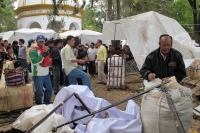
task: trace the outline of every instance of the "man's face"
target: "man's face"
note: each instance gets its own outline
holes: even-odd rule
[[[96,47],[97,46],[98,48],[101,44],[97,39]]]
[[[53,47],[54,45],[54,43],[50,43],[49,46],[49,47]]]
[[[17,46],[17,44],[13,44],[13,47],[16,48]]]
[[[4,42],[4,47],[8,47],[8,42]]]
[[[62,42],[61,42],[57,44],[57,48],[61,48],[62,46]]]
[[[170,51],[172,44],[171,43],[172,41],[170,37],[168,36],[163,36],[160,41],[160,48],[161,52],[163,55],[167,55]]]
[[[72,47],[74,46],[75,42],[74,38],[70,39],[72,40],[68,40],[68,44]]]
[[[92,45],[91,43],[90,46],[93,50],[94,46],[93,43]]]
[[[19,45],[23,45],[24,44],[20,41],[19,40]]]
[[[43,41],[37,41],[37,46],[41,48],[44,46],[45,42]]]

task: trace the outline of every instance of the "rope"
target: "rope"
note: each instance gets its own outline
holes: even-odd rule
[[[93,115],[89,121],[87,122],[86,127],[84,133],[86,133],[89,122],[93,119],[96,113],[96,110],[95,112],[94,110]]]
[[[159,127],[160,123],[159,119],[160,121],[160,113],[161,107],[161,103],[165,95],[163,92],[158,101],[159,107],[158,106],[158,111],[157,124],[157,133],[160,133],[160,128]]]

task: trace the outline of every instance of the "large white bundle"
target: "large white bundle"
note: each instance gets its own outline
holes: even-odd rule
[[[12,128],[17,129],[21,131],[26,131],[36,124],[37,123],[43,118],[52,110],[54,109],[54,107],[51,103],[50,105],[40,105],[34,106],[28,110],[27,110],[17,118],[17,120],[13,123]],[[33,133],[51,133],[53,128],[54,127],[58,126],[67,122],[67,120],[61,115],[54,113],[46,120],[34,130],[33,129]],[[63,127],[58,129],[57,133],[64,133],[62,132],[69,133],[74,133],[74,132],[71,128],[66,125],[66,126]]]
[[[174,133],[177,131],[176,130],[173,118],[167,102],[166,100],[165,93],[164,93],[159,89],[155,89],[150,92],[144,95],[142,100],[141,111],[141,117],[143,125],[143,133]],[[169,92],[174,103],[179,116],[184,128],[187,133],[189,129],[190,128],[193,117],[193,110],[191,96],[191,91],[189,88],[185,88],[182,86],[180,86],[177,82],[173,82],[165,86],[171,87],[170,88]],[[176,89],[173,88],[175,87]]]
[[[125,81],[125,70],[124,59],[121,57],[117,55],[114,55],[110,58],[108,58],[108,78],[107,85],[109,86],[116,87],[120,87],[124,85]]]

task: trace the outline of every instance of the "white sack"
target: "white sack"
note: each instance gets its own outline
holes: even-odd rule
[[[26,131],[32,127],[48,114],[48,113],[54,109],[54,107],[51,103],[50,105],[40,105],[34,106],[28,110],[27,110],[19,116],[15,122],[13,123],[12,128],[17,129],[21,131]],[[53,113],[52,115],[39,126],[35,129],[34,128],[33,133],[45,133],[52,132],[53,127],[59,126],[60,125],[66,123],[66,119],[61,115],[60,115]],[[74,131],[70,128],[68,126],[64,126],[64,127],[58,129],[57,133],[63,133],[64,131],[68,131],[65,133],[74,133]]]
[[[104,114],[105,112],[98,113],[89,123],[87,130],[88,133],[107,133],[107,131],[111,131],[114,133],[119,133],[123,131],[125,133],[140,133],[141,131],[141,127],[142,127],[140,119],[139,108],[133,101],[129,101],[126,111],[121,111],[114,107],[106,111],[109,115],[111,117],[107,119],[103,119]],[[71,85],[70,86],[62,88],[56,96],[55,100],[54,101],[54,106],[56,106],[67,98],[68,96],[74,92],[78,94],[86,105],[91,111],[95,111],[107,106],[111,104],[107,101],[101,98],[96,98],[93,93],[89,89],[87,86]],[[85,112],[78,111],[73,107],[77,106],[81,106],[80,102],[74,97],[72,97],[64,106],[57,110],[57,113],[63,114],[63,116],[68,120],[66,121],[70,121],[81,116],[83,116],[87,113]],[[84,133],[85,127],[84,125],[88,122],[91,117],[90,117],[83,119],[77,122],[80,124],[76,127],[75,131],[79,133]]]
[[[111,86],[112,87],[122,87],[120,86],[125,84],[125,68],[124,59],[121,59],[123,58],[118,56],[118,55],[114,55],[110,58],[112,59],[108,58],[107,62],[108,60],[108,76],[107,85]]]
[[[177,131],[176,130],[173,118],[170,110],[164,93],[158,88],[157,88],[144,95],[142,100],[141,109],[141,118],[143,126],[143,133],[158,133],[156,132],[163,133],[174,133]],[[189,129],[191,125],[193,117],[193,110],[191,96],[192,93],[190,89],[182,86],[178,84],[175,80],[174,76],[171,83],[166,84],[166,88],[170,88],[169,93],[175,105],[178,114],[181,121],[186,132],[188,132]],[[155,82],[159,82],[158,78],[156,81],[152,81],[156,84],[158,84]]]

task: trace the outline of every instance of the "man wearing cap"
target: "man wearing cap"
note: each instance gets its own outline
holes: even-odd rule
[[[44,60],[49,54],[47,51],[47,49],[44,44],[45,42],[45,37],[42,35],[38,35],[36,39],[37,45],[38,46],[34,47],[31,49],[29,54],[30,56],[32,68],[32,71],[33,79],[36,91],[35,94],[35,101],[37,105],[42,104],[50,104],[50,101],[52,93],[52,86],[50,77],[49,72],[49,67],[51,66],[45,66],[45,67],[41,64]],[[42,102],[43,92],[43,88],[45,88],[44,95],[44,102]]]

